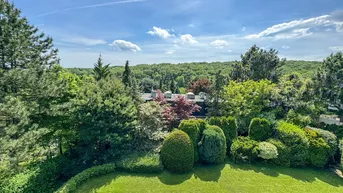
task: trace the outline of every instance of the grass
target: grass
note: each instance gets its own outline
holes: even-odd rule
[[[158,193],[163,192],[191,192],[242,193],[291,193],[322,193],[326,192],[335,193],[343,193],[343,179],[338,177],[328,170],[304,169],[287,168],[272,166],[264,167],[264,165],[253,165],[235,164],[230,162],[224,165],[208,166],[201,166],[195,167],[191,173],[185,174],[172,174],[164,171],[161,175],[145,174],[114,173],[91,179],[80,187],[77,192],[80,193],[95,192],[100,193],[123,192],[137,193],[154,192]]]

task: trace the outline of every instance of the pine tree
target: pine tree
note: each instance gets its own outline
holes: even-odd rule
[[[50,67],[58,61],[57,54],[58,50],[53,48],[52,38],[48,37],[43,33],[39,33],[37,28],[29,24],[26,18],[21,17],[21,11],[14,6],[14,5],[2,0],[0,3],[0,69],[6,70],[19,68],[22,69],[26,69],[30,67]]]
[[[176,92],[176,88],[174,80],[172,78],[170,86],[170,90],[173,94],[174,93]]]
[[[122,81],[125,86],[126,87],[130,87],[132,86],[132,82],[131,71],[129,65],[129,61],[126,61],[125,68],[125,69],[122,76]]]
[[[93,72],[95,79],[98,81],[104,78],[108,77],[109,73],[110,75],[109,66],[111,64],[108,64],[104,66],[102,60],[101,54],[100,53],[98,60],[94,65]]]

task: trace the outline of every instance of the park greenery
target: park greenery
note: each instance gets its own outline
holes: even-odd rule
[[[232,165],[243,164],[262,164],[266,167],[276,168],[295,167],[324,169],[342,167],[343,126],[328,125],[319,121],[320,114],[334,114],[328,110],[328,105],[339,109],[335,113],[342,117],[343,83],[343,56],[341,52],[331,54],[322,62],[300,61],[289,61],[279,58],[276,49],[265,50],[254,45],[242,55],[240,61],[207,63],[157,64],[131,66],[127,60],[124,67],[103,63],[101,55],[97,58],[93,69],[66,69],[59,65],[58,50],[54,47],[52,38],[40,32],[38,28],[30,24],[17,8],[6,1],[0,1],[0,192],[35,192],[39,193],[58,192],[74,192],[89,178],[113,172],[144,173],[160,173],[166,171],[180,175],[194,171],[198,173],[202,166],[224,164],[229,160]],[[169,104],[162,93],[170,90],[174,93],[205,92],[208,96],[205,102],[207,112],[206,119],[198,119],[192,116],[203,108],[180,95]],[[141,99],[141,92],[150,92],[152,88],[157,92],[157,97],[152,101],[146,102]],[[240,190],[236,186],[235,191],[252,192],[244,189]],[[329,175],[317,171],[314,175]],[[320,176],[313,176],[322,179],[326,177]]]

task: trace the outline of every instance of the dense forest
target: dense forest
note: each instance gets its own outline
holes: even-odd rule
[[[73,192],[81,182],[95,175],[100,175],[116,169],[133,172],[161,172],[164,168],[170,172],[182,173],[192,170],[194,164],[220,164],[229,159],[238,163],[262,163],[287,167],[304,167],[325,168],[341,166],[341,148],[339,140],[343,138],[343,126],[323,124],[319,119],[321,114],[342,114],[343,86],[343,56],[341,52],[333,53],[321,62],[291,61],[279,58],[277,50],[265,50],[255,45],[241,55],[241,61],[216,63],[156,64],[131,66],[128,60],[123,67],[112,67],[108,64],[104,64],[101,55],[94,62],[94,69],[66,69],[59,64],[58,51],[54,46],[52,38],[41,32],[26,19],[14,5],[5,1],[0,1],[0,178],[0,192]],[[163,92],[168,90],[177,93],[193,92],[197,94],[203,92],[208,94],[205,107],[208,112],[206,119],[195,119],[193,113],[200,111],[201,107],[179,94],[172,103],[168,103]],[[157,95],[152,102],[142,102],[140,92],[150,92],[152,88],[157,90]],[[336,108],[337,112],[328,112],[328,105]]]

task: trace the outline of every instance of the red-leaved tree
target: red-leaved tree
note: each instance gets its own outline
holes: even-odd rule
[[[203,79],[200,79],[192,83],[189,88],[188,91],[190,91],[196,94],[199,94],[201,92],[210,93],[211,89],[211,85],[212,85],[211,81],[205,78],[201,78]]]
[[[179,121],[180,120],[193,118],[192,114],[201,110],[201,107],[193,102],[192,101],[188,101],[184,96],[179,95],[175,100],[174,102],[173,111],[176,115]]]

